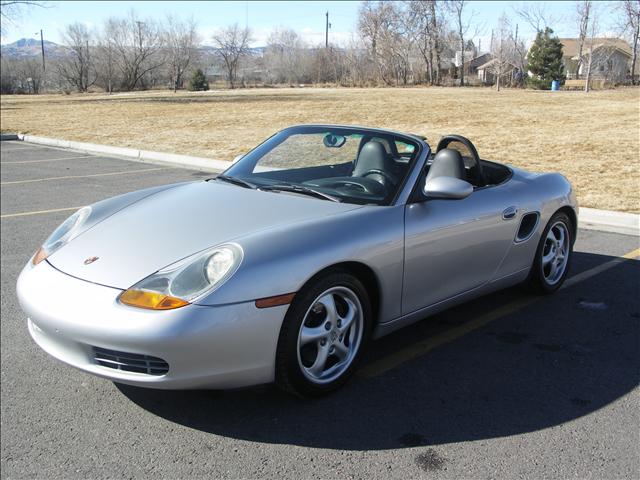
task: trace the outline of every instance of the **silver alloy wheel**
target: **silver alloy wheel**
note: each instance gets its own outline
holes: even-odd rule
[[[542,265],[543,275],[548,285],[555,285],[561,279],[567,267],[569,256],[569,245],[570,239],[566,224],[562,221],[558,221],[549,229],[545,241],[542,253]]]
[[[318,384],[326,384],[340,377],[349,367],[353,361],[360,347],[362,341],[364,321],[362,307],[358,297],[350,288],[340,286],[330,288],[318,296],[313,302],[305,314],[298,336],[298,346],[297,351],[298,363],[302,372],[307,379]]]

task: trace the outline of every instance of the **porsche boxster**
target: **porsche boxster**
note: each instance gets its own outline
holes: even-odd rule
[[[543,294],[558,290],[568,273],[577,226],[577,203],[571,184],[559,173],[533,173],[480,158],[473,143],[459,135],[444,136],[433,151],[425,137],[381,129],[332,125],[298,125],[280,131],[237,160],[222,174],[203,180],[155,187],[107,199],[80,209],[61,224],[28,261],[18,279],[17,292],[32,338],[44,351],[74,367],[119,383],[165,389],[232,388],[274,382],[291,392],[306,396],[322,395],[336,389],[354,373],[368,341],[488,292],[522,283]]]

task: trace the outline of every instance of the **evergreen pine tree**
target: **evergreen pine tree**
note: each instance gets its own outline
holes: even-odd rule
[[[199,91],[208,90],[209,88],[208,82],[205,76],[203,71],[201,69],[197,69],[193,74],[192,78],[191,78],[189,83],[188,90],[193,91]]]
[[[539,89],[550,89],[552,80],[557,80],[563,83],[565,79],[564,68],[562,62],[562,45],[557,36],[553,36],[553,30],[547,27],[544,31],[539,31],[527,57],[528,62],[527,69],[533,76],[528,79],[529,86]]]

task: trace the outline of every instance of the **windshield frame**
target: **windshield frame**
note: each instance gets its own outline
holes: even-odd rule
[[[225,175],[250,181],[255,167],[265,155],[292,136],[297,135],[324,133],[328,131],[340,135],[355,135],[385,137],[389,137],[407,144],[414,145],[416,149],[408,163],[406,173],[397,186],[393,195],[379,202],[375,201],[366,204],[376,206],[385,206],[394,205],[407,187],[407,182],[415,175],[411,175],[422,158],[425,150],[429,151],[429,147],[423,139],[419,137],[389,130],[355,126],[335,125],[329,124],[325,125],[296,125],[280,130],[243,156],[222,173]],[[347,203],[359,203],[354,201],[350,201],[348,197],[341,197]]]

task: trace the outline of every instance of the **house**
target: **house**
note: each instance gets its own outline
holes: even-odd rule
[[[477,72],[477,67],[492,58],[491,54],[487,53],[476,55],[476,48],[468,50],[465,50],[465,59],[464,66],[465,84],[472,85],[479,83],[475,81]],[[461,55],[461,51],[457,51],[453,57],[445,55],[441,58],[440,65],[440,72],[442,77],[446,77],[457,78],[459,74]]]
[[[582,51],[583,60],[579,63],[580,47],[580,40],[575,38],[559,39],[563,46],[563,58],[567,79],[585,78],[587,71],[590,52],[592,52],[593,58],[591,62],[591,78],[614,83],[626,83],[630,81],[631,77],[632,49],[625,40],[617,38],[601,38],[585,39]],[[640,72],[640,62],[638,62],[634,73],[637,77]]]
[[[476,67],[477,77],[484,85],[493,85],[496,83],[497,71],[497,61],[490,53],[487,61]],[[503,66],[503,70],[501,74],[501,85],[510,85],[517,81],[518,75],[520,75],[520,82],[522,76],[518,67],[511,62],[508,62]]]
[[[464,53],[465,66],[468,60],[468,59],[477,57],[478,52],[474,46],[468,46]],[[463,55],[461,50],[456,50],[454,56],[452,60],[456,68],[459,68],[462,63],[462,59]]]
[[[465,61],[465,71],[468,76],[472,76],[476,77],[478,73],[478,68],[493,59],[492,53],[485,53],[477,56],[469,60]]]

